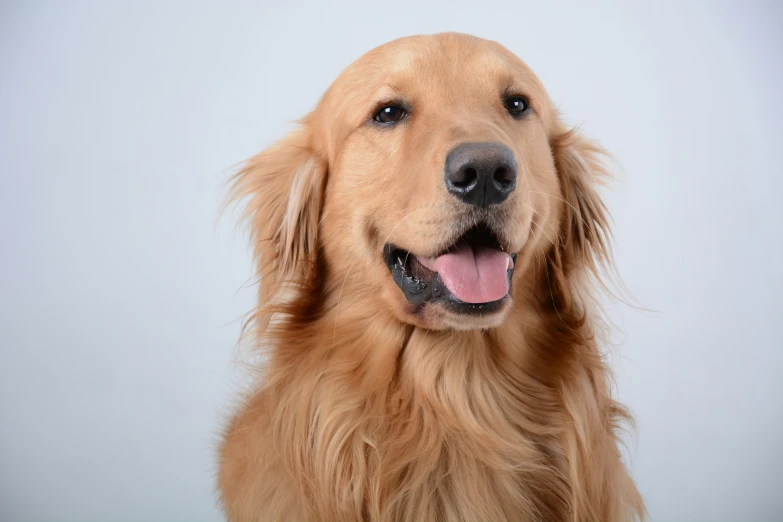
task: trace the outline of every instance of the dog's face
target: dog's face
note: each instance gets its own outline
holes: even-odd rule
[[[499,323],[512,304],[510,290],[519,254],[526,249],[540,249],[547,235],[535,231],[556,226],[549,197],[560,192],[548,135],[549,101],[538,80],[520,60],[492,42],[458,36],[398,40],[369,53],[343,73],[328,93],[321,107],[331,120],[322,123],[339,129],[329,174],[324,216],[325,241],[329,263],[341,277],[356,278],[378,286],[378,291],[401,319],[430,327],[485,327]]]
[[[535,257],[551,250],[568,215],[565,204],[576,210],[588,203],[601,210],[589,186],[564,170],[569,163],[576,172],[591,160],[580,157],[576,149],[559,144],[563,131],[540,82],[523,62],[498,44],[464,35],[449,34],[401,39],[375,49],[347,68],[304,122],[303,131],[252,160],[245,173],[262,170],[252,189],[244,179],[243,193],[267,188],[264,183],[279,185],[280,203],[265,202],[266,209],[255,209],[257,235],[264,229],[276,245],[268,258],[282,271],[295,274],[297,258],[323,257],[327,287],[343,293],[347,281],[359,281],[364,292],[372,292],[402,321],[430,328],[484,328],[500,325],[514,304],[512,289]],[[583,250],[590,232],[578,224]],[[285,184],[273,174],[288,168],[287,180]]]

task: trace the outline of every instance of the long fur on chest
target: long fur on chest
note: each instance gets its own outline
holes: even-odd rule
[[[377,312],[361,298],[325,313],[316,311],[316,295],[288,306],[286,317],[268,330],[272,350],[263,385],[254,391],[228,430],[222,456],[221,490],[233,492],[225,505],[235,520],[405,521],[593,520],[598,521],[626,520],[641,509],[641,501],[619,458],[616,431],[627,414],[610,396],[608,372],[598,353],[584,315],[564,315],[555,309],[513,318],[503,327],[489,331],[435,332],[399,324],[394,318]]]

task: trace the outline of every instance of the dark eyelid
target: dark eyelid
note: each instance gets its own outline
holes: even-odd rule
[[[375,104],[369,114],[368,119],[372,120],[375,114],[383,108],[385,107],[394,106],[402,108],[406,113],[408,115],[410,115],[412,111],[409,103],[401,99],[388,99],[383,101],[382,101]]]
[[[526,90],[519,85],[515,82],[509,82],[501,87],[501,96],[506,97],[518,96],[527,97]]]
[[[519,87],[512,84],[508,84],[501,89],[501,98],[505,100],[506,99],[514,97],[519,97],[523,98],[528,101],[529,104],[532,104],[531,96],[527,94],[525,89]]]

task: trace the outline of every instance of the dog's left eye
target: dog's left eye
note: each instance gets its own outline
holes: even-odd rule
[[[521,96],[514,96],[504,99],[504,106],[509,114],[515,117],[522,116],[529,108],[529,103],[527,99]]]
[[[378,110],[373,117],[373,120],[380,123],[394,123],[401,120],[407,116],[407,111],[402,107],[395,105],[388,105],[390,106],[385,106]]]

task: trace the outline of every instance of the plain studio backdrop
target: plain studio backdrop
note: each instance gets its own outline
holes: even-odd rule
[[[619,305],[610,309],[621,330],[615,363],[620,398],[636,413],[639,431],[630,464],[654,521],[783,521],[783,343],[781,339],[783,144],[783,9],[779,2],[696,3],[498,2],[285,3],[260,1],[245,4],[188,2],[2,3],[0,16],[0,521],[220,521],[214,490],[216,441],[245,374],[234,364],[241,317],[254,303],[247,238],[235,229],[235,214],[217,221],[226,178],[240,162],[284,135],[311,108],[341,70],[366,50],[408,34],[461,31],[498,41],[529,62],[567,118],[610,149],[621,166],[620,180],[606,196],[616,223],[616,259],[625,283],[641,304],[656,312],[641,312]]]

